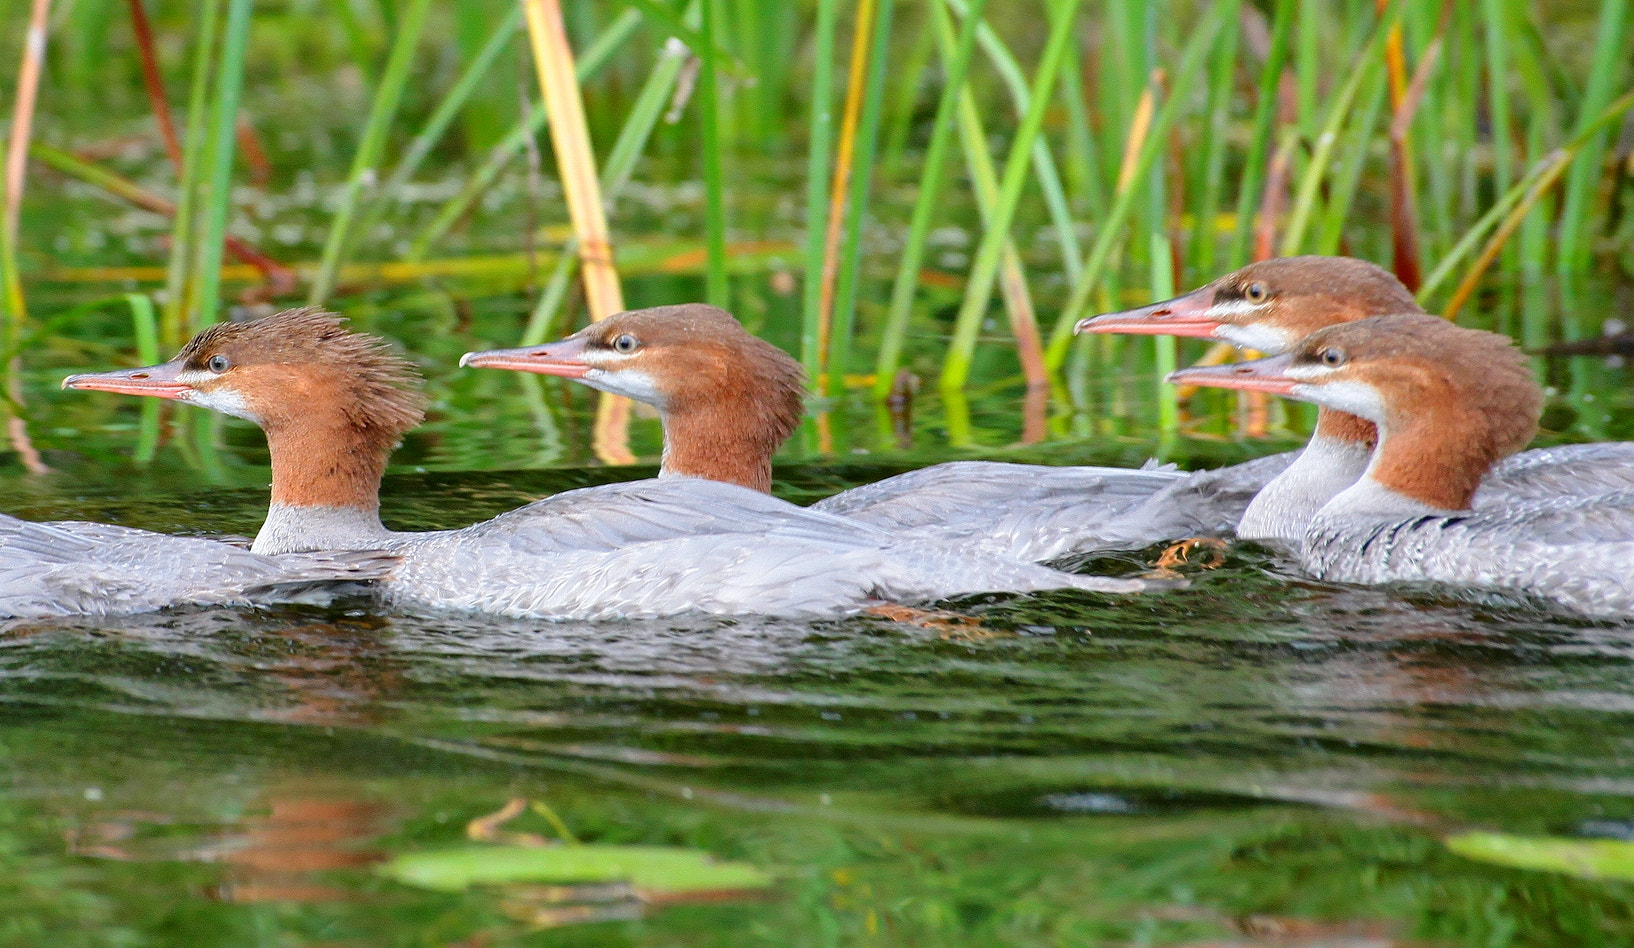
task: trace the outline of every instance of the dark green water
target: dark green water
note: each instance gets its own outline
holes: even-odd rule
[[[1627,884],[1488,865],[1450,853],[1441,840],[1468,829],[1574,838],[1634,836],[1634,629],[1575,621],[1524,607],[1310,584],[1250,546],[1182,591],[1121,602],[1075,593],[954,603],[979,625],[936,630],[869,619],[803,624],[698,619],[593,625],[431,620],[355,609],[167,614],[130,620],[12,625],[0,639],[0,945],[249,945],[1624,945],[1634,942],[1634,890]],[[148,469],[127,462],[138,406],[110,397],[50,392],[39,369],[37,432],[58,473],[42,480],[7,474],[8,510],[36,518],[86,516],[172,530],[252,533],[265,506],[263,450],[255,430],[231,423],[213,476],[168,443]],[[549,492],[624,474],[596,468],[502,470],[515,464],[583,464],[585,399],[551,381],[541,392],[552,427],[543,436],[514,375],[469,373],[435,380],[442,406],[387,482],[386,518],[404,529],[460,525]],[[769,890],[644,904],[620,890],[501,885],[450,893],[411,888],[379,873],[392,856],[470,844],[467,825],[515,798],[544,803],[581,842],[678,845],[767,869],[777,880]],[[891,451],[859,410],[850,427],[856,465],[786,465],[778,491],[800,500],[950,453],[935,415],[921,413],[915,452]],[[1153,446],[1137,438],[1049,443],[1024,457],[1134,462]],[[1014,393],[999,389],[973,406],[979,430],[996,442],[1016,437]],[[502,829],[556,838],[552,821],[531,811]],[[1150,552],[1084,566],[1131,571],[1151,564]],[[1243,451],[1184,442],[1201,463]],[[654,422],[637,423],[637,448],[655,448]]]

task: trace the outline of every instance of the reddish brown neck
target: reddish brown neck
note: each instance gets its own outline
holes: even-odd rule
[[[1323,438],[1329,441],[1358,446],[1370,451],[1377,443],[1378,438],[1377,429],[1373,423],[1359,417],[1324,407],[1318,409],[1318,420],[1313,436]]]
[[[755,404],[749,398],[720,398],[672,406],[663,413],[664,439],[662,475],[689,476],[736,484],[762,492],[770,493],[772,468],[771,458],[783,441],[766,424],[759,422]]]
[[[1483,437],[1484,419],[1467,417],[1470,413],[1448,408],[1444,411],[1424,412],[1388,426],[1370,472],[1372,479],[1392,491],[1441,510],[1463,510],[1469,508],[1472,498],[1488,470],[1503,454],[1488,437]]]
[[[299,507],[345,507],[368,511],[378,510],[380,482],[396,438],[383,439],[377,430],[360,429],[345,419],[307,418],[299,422],[268,426],[266,431],[272,468],[272,504]]]

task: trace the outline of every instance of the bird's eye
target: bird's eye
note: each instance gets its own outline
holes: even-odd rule
[[[1328,347],[1321,350],[1318,357],[1322,364],[1329,367],[1337,367],[1343,365],[1346,361],[1346,355],[1343,350],[1335,347]]]
[[[211,357],[207,363],[207,367],[212,373],[219,374],[223,373],[231,367],[231,362],[225,355],[217,354]]]
[[[618,336],[613,340],[612,346],[617,352],[627,354],[636,350],[639,346],[638,340],[632,335],[626,333]]]
[[[1262,302],[1268,297],[1269,293],[1265,284],[1256,281],[1251,283],[1246,287],[1245,294],[1250,301],[1255,303]]]

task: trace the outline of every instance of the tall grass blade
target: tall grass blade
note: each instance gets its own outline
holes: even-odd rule
[[[1586,270],[1591,256],[1587,236],[1588,207],[1603,175],[1607,132],[1596,132],[1583,142],[1581,158],[1568,173],[1561,212],[1557,264],[1561,274]],[[1579,110],[1579,130],[1594,124],[1610,100],[1630,59],[1628,0],[1602,0],[1594,54]]]
[[[962,389],[967,381],[981,319],[992,293],[1000,260],[1030,164],[1028,158],[1041,129],[1068,42],[1072,40],[1072,29],[1079,0],[1063,0],[1052,7],[1052,29],[1032,84],[1029,107],[1013,139],[996,203],[974,260],[940,381],[942,389]],[[1044,384],[1043,367],[1036,353],[1023,350],[1023,364],[1029,367],[1029,384]]]
[[[391,201],[415,175],[431,151],[442,138],[520,28],[523,17],[521,6],[509,6],[507,13],[434,109],[394,167],[391,176],[376,191],[357,227],[357,233],[366,240],[384,216]]]
[[[547,125],[547,110],[544,102],[534,104],[506,133],[490,151],[483,163],[457,194],[443,205],[430,223],[416,236],[406,257],[410,263],[425,260],[434,244],[447,234],[454,224],[464,217],[516,156],[523,151],[529,138],[538,134]],[[640,15],[629,9],[602,33],[576,62],[575,73],[580,83],[588,80],[603,66],[640,23]]]
[[[210,80],[214,67],[219,39],[220,22],[226,0],[199,0],[200,10],[190,81],[182,165],[178,181],[176,211],[170,238],[171,253],[168,263],[160,327],[162,339],[168,347],[179,347],[187,335],[188,317],[197,299],[196,242],[206,169]]]
[[[345,184],[340,193],[339,205],[327,236],[320,264],[308,297],[309,305],[322,305],[334,289],[336,275],[352,239],[352,226],[363,187],[375,183],[391,121],[395,116],[405,88],[430,7],[430,0],[410,0],[407,10],[399,20],[395,37]]]
[[[662,114],[690,52],[678,38],[671,38],[663,47],[658,60],[643,87],[602,167],[602,187],[605,200],[610,203],[617,199],[632,175],[636,164]],[[520,344],[524,346],[541,344],[550,335],[555,316],[565,299],[570,281],[577,268],[577,241],[570,241],[557,263],[556,267],[531,315]],[[698,18],[700,0],[693,0],[685,15],[687,23]]]
[[[1278,92],[1289,51],[1297,0],[1277,0],[1266,61],[1260,75],[1248,149],[1245,156],[1236,212],[1236,230],[1226,267],[1234,269],[1246,264],[1253,237],[1254,209],[1261,192],[1267,167],[1278,109]]]
[[[551,138],[578,246],[583,282],[592,321],[597,321],[624,310],[623,295],[613,257],[608,227],[572,54],[557,0],[523,0],[538,78],[551,127]],[[596,447],[598,455],[610,463],[633,463],[634,457],[628,447],[629,400],[604,394],[598,401]]]
[[[161,361],[156,309],[151,298],[147,294],[129,293],[124,298],[131,311],[133,333],[138,364],[151,365]],[[139,399],[141,410],[137,441],[133,453],[133,461],[140,466],[150,463],[156,453],[159,437],[162,400],[149,398]]]
[[[253,0],[229,0],[216,83],[214,107],[210,120],[205,205],[202,209],[203,227],[197,248],[198,302],[191,326],[193,332],[217,320],[221,266],[227,221],[232,204],[231,175],[236,137],[237,120]]]
[[[129,0],[128,6],[130,11],[134,38],[136,42],[144,84],[166,152],[175,171],[180,174],[182,163],[182,151],[158,64],[158,55],[150,22],[147,15],[144,0]]]
[[[806,234],[801,352],[809,383],[820,391],[824,385],[821,368],[826,357],[825,316],[827,288],[823,275],[828,225],[828,204],[826,199],[833,148],[833,71],[839,0],[817,0],[809,139],[807,145],[805,220]]]
[[[1116,242],[1133,209],[1136,192],[1135,183],[1143,178],[1166,142],[1168,131],[1189,94],[1220,21],[1221,5],[1213,5],[1188,38],[1169,94],[1140,145],[1133,162],[1120,171],[1120,181],[1110,209],[1104,219],[1099,222],[1100,231],[1086,258],[1079,280],[1075,283],[1052,332],[1046,354],[1046,364],[1050,371],[1058,371],[1066,359],[1072,339],[1072,327],[1081,316],[1111,258]]]
[[[894,283],[876,362],[874,395],[882,400],[890,395],[900,360],[927,241],[945,179],[944,168],[955,130],[956,112],[965,83],[975,44],[976,29],[988,0],[972,0],[951,55],[943,64],[943,82],[920,176],[919,189]],[[931,1],[932,16],[944,25],[947,17],[945,6],[936,0]]]
[[[1338,94],[1334,97],[1299,186],[1280,251],[1283,256],[1299,254],[1307,228],[1312,218],[1322,182],[1326,178],[1344,121],[1352,116],[1352,105],[1364,82],[1378,66],[1379,52],[1399,17],[1402,4],[1395,4],[1376,30],[1374,37],[1364,49],[1353,66]]]
[[[1035,174],[1048,211],[1062,258],[1062,265],[1070,283],[1077,279],[1082,253],[1075,227],[1075,221],[1055,162],[1046,140],[1041,137],[1035,141],[1031,155]],[[998,72],[1018,117],[1024,117],[1031,107],[1032,92],[1017,60],[990,24],[978,21],[978,38],[991,63]],[[967,0],[946,0],[951,7],[964,17]]]
[[[12,121],[6,144],[4,203],[0,216],[0,296],[4,302],[4,350],[10,354],[0,365],[4,378],[5,413],[11,446],[31,473],[41,474],[49,471],[33,445],[21,414],[22,398],[19,347],[27,312],[18,258],[18,226],[25,183],[27,159],[46,48],[50,0],[33,0],[13,106]]]
[[[701,48],[697,53],[701,60],[698,101],[705,198],[706,298],[710,304],[724,308],[730,306],[729,289],[726,267],[726,216],[720,116],[720,93],[716,64],[719,53],[715,42],[716,17],[714,0],[704,0],[701,4]]]
[[[862,251],[862,241],[877,151],[890,39],[894,0],[873,0],[876,4],[871,48],[866,57],[867,69],[857,130],[853,138],[853,150],[840,158],[850,160],[848,206],[843,215],[845,232],[835,272],[830,337],[827,356],[827,392],[843,391],[845,374],[849,371]]]

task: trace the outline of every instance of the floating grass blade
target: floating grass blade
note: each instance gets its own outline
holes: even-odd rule
[[[389,127],[401,101],[430,7],[430,0],[410,0],[407,10],[398,21],[396,35],[345,184],[341,191],[339,204],[328,234],[319,267],[309,294],[308,305],[322,305],[334,289],[335,278],[351,239],[351,230],[362,189],[376,179]]]
[[[882,400],[890,394],[901,356],[927,240],[945,178],[944,167],[953,138],[957,107],[963,91],[975,44],[976,28],[988,0],[972,0],[954,47],[953,54],[944,62],[942,87],[920,176],[919,190],[893,288],[876,362],[874,397]],[[933,17],[944,24],[947,17],[945,6],[934,0],[931,7]]]
[[[1072,29],[1079,0],[1063,0],[1053,6],[1051,32],[1031,87],[1029,107],[1012,142],[996,204],[976,253],[940,382],[942,389],[962,389],[967,381],[981,319],[993,291],[1000,260],[1030,164],[1028,157],[1041,130],[1044,117]]]

